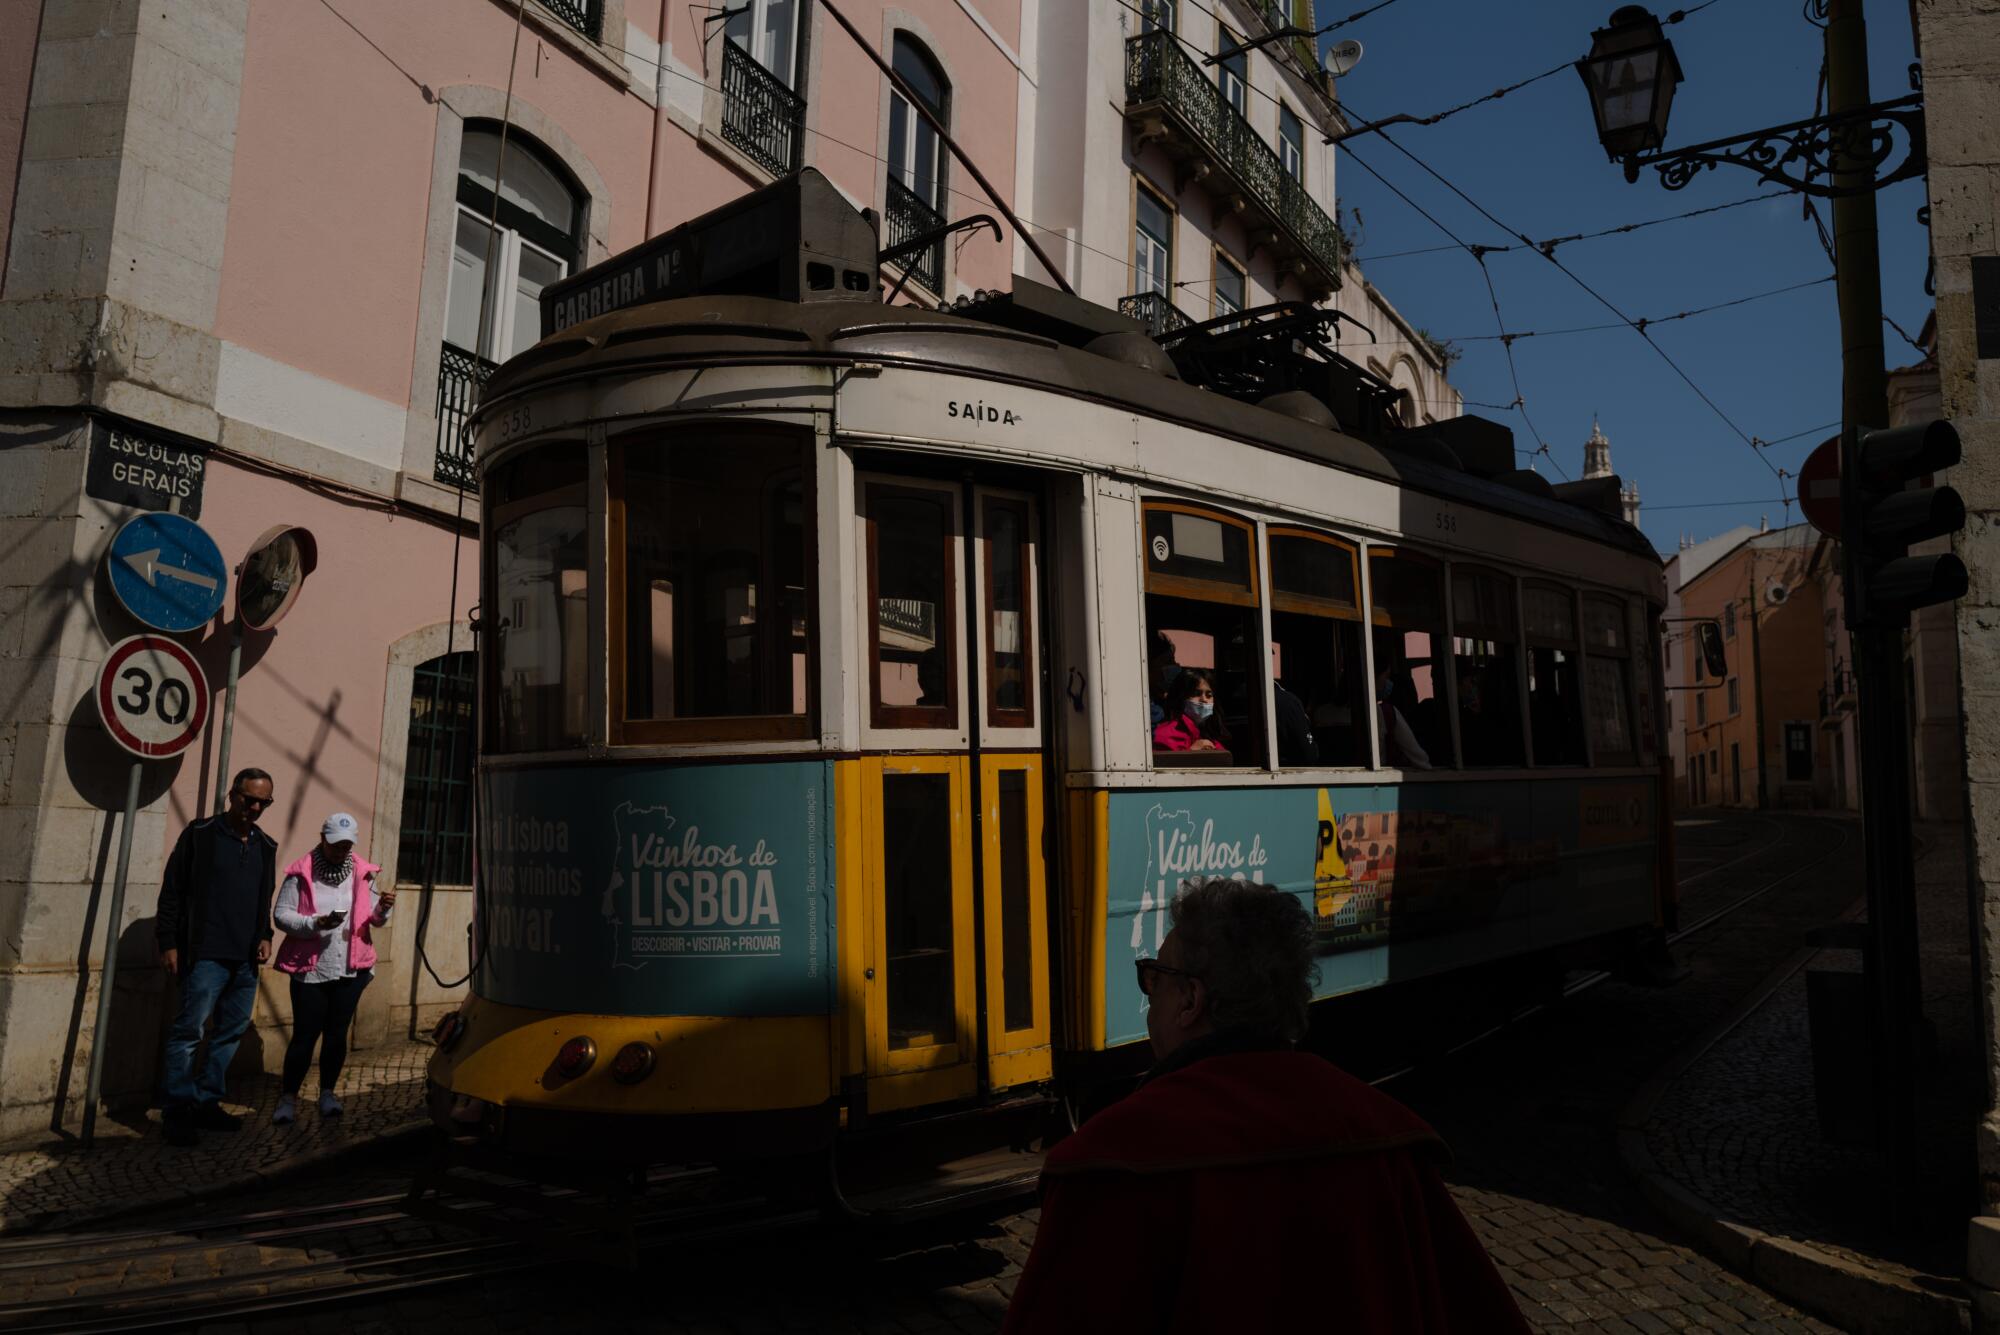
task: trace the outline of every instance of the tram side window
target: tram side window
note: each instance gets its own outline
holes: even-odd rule
[[[586,737],[588,647],[587,458],[580,442],[563,442],[539,447],[493,467],[487,476],[482,495],[491,536],[487,624],[494,634],[491,749],[504,752],[533,752],[581,745]]]
[[[1634,741],[1630,662],[1632,649],[1623,602],[1617,598],[1588,594],[1584,600],[1584,624],[1589,695],[1589,728],[1594,761],[1599,765],[1630,765],[1638,763]]]
[[[1274,528],[1269,537],[1272,596],[1272,660],[1280,767],[1369,765],[1367,722],[1368,695],[1362,644],[1362,625],[1355,550],[1350,546],[1316,534]]]
[[[1148,712],[1156,767],[1225,766],[1261,767],[1266,763],[1258,589],[1251,526],[1241,519],[1164,501],[1145,506],[1146,580],[1145,609],[1152,697]]]
[[[1536,765],[1580,765],[1585,763],[1579,639],[1577,633],[1574,595],[1570,589],[1553,584],[1529,583],[1524,586],[1524,624],[1528,645],[1528,688],[1530,729]]]
[[[1513,579],[1494,572],[1455,565],[1452,572],[1453,640],[1461,748],[1466,766],[1521,766],[1524,760],[1518,667],[1519,628]]]
[[[633,739],[677,740],[810,735],[812,609],[807,576],[812,529],[807,447],[803,436],[701,432],[621,445],[614,470],[615,508],[623,529],[625,714]]]
[[[1368,553],[1377,711],[1379,720],[1383,767],[1418,769],[1453,767],[1455,760],[1442,680],[1444,623],[1443,572],[1438,562],[1408,551],[1377,548]]]

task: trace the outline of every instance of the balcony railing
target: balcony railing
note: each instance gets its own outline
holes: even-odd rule
[[[886,250],[944,225],[947,219],[915,192],[892,176],[888,180],[885,220]],[[906,258],[910,264],[912,278],[934,294],[942,295],[944,245],[942,239]],[[900,271],[901,263],[893,265]]]
[[[721,128],[722,137],[776,177],[787,177],[799,169],[806,102],[736,43],[725,40],[721,88],[723,96]]]
[[[1120,314],[1139,321],[1146,327],[1146,333],[1155,339],[1187,327],[1196,322],[1183,313],[1164,295],[1154,292],[1146,292],[1121,298],[1118,307]]]
[[[476,479],[470,442],[461,443],[461,429],[477,405],[484,386],[495,368],[495,363],[447,343],[442,346],[438,380],[437,411],[438,429],[435,458],[434,477],[439,483],[462,487],[475,487]]]
[[[603,12],[603,0],[540,0],[543,6],[564,22],[594,42],[602,40]]]
[[[1171,151],[1201,159],[1200,177],[1220,193],[1237,196],[1268,218],[1280,251],[1291,251],[1312,270],[1316,286],[1329,292],[1341,284],[1342,240],[1337,226],[1294,176],[1287,172],[1277,154],[1227,102],[1218,88],[1168,32],[1158,31],[1127,39],[1127,114],[1138,119],[1158,122],[1152,128]]]

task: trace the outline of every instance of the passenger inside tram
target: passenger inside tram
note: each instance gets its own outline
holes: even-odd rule
[[[1228,731],[1217,708],[1217,696],[1212,675],[1199,669],[1184,669],[1174,680],[1168,691],[1165,703],[1165,718],[1153,730],[1155,751],[1176,752],[1228,752]]]
[[[1397,672],[1391,667],[1384,667],[1377,673],[1376,694],[1381,725],[1382,764],[1389,768],[1429,769],[1433,767],[1429,753],[1420,743],[1398,701],[1407,695],[1406,681],[1399,681]]]

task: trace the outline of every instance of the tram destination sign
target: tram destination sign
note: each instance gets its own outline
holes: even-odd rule
[[[84,489],[89,496],[113,505],[179,513],[190,520],[200,518],[206,462],[202,449],[177,443],[120,424],[92,418]]]
[[[785,301],[876,300],[876,241],[874,227],[817,170],[811,168],[725,205],[543,289],[540,298],[541,335],[544,339],[585,320],[637,305],[696,295],[761,296]]]

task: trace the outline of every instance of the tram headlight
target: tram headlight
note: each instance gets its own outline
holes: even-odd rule
[[[655,1062],[654,1049],[644,1042],[634,1041],[623,1046],[615,1056],[611,1068],[613,1078],[623,1084],[632,1085],[642,1081],[652,1072]]]
[[[587,1036],[580,1035],[567,1040],[559,1050],[554,1063],[557,1074],[566,1079],[575,1079],[585,1073],[594,1062],[597,1052],[594,1040]]]

